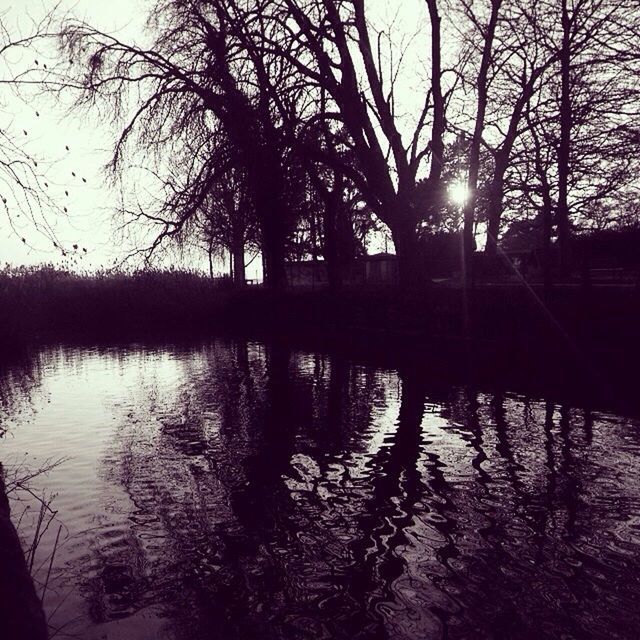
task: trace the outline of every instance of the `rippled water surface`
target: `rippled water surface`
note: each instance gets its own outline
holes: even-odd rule
[[[173,638],[268,639],[377,638],[638,638],[640,632],[640,433],[634,420],[505,392],[493,393],[423,383],[414,372],[369,368],[340,357],[288,350],[280,344],[218,342],[195,348],[49,349],[2,372],[0,456],[9,479],[64,457],[53,470],[30,481],[31,492],[48,497],[57,513],[36,552],[33,571],[46,612],[55,637],[150,639]],[[31,494],[18,488],[11,492],[12,515],[27,548],[34,536],[39,506]]]

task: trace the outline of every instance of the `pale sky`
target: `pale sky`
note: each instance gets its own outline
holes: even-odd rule
[[[102,168],[109,158],[110,130],[96,119],[67,115],[67,105],[59,104],[51,97],[26,95],[21,99],[3,88],[2,100],[4,108],[0,115],[0,126],[11,131],[28,152],[35,158],[49,187],[48,191],[58,204],[67,208],[68,216],[53,215],[47,217],[62,245],[69,247],[76,243],[87,249],[78,266],[90,268],[109,265],[123,252],[114,244],[114,226],[111,213],[115,195],[107,186]],[[136,10],[138,0],[110,0],[104,3],[93,0],[64,0],[59,7],[106,30],[125,34],[139,31],[142,12]],[[4,219],[0,221],[0,263],[33,264],[51,261],[62,265],[65,261],[49,240],[36,232],[26,222],[19,226],[18,235],[12,232]],[[0,0],[0,14],[5,25],[11,32],[26,34],[30,29],[30,15],[35,19],[45,14],[55,3],[45,0]],[[31,64],[36,58],[41,65],[47,62],[43,52],[24,51],[13,53],[0,67],[0,73],[7,78],[12,71]],[[27,244],[22,243],[21,237],[25,237]]]
[[[71,265],[52,245],[51,241],[17,219],[17,234],[11,231],[4,218],[0,219],[0,264],[7,262],[16,265],[48,262],[90,269],[109,266],[126,253],[127,246],[117,234],[113,214],[117,193],[106,184],[103,168],[109,158],[114,132],[93,114],[81,119],[78,114],[67,115],[67,105],[57,103],[49,96],[33,96],[26,94],[19,100],[5,85],[0,103],[0,125],[3,131],[12,130],[15,138],[37,161],[49,186],[49,192],[58,204],[67,208],[68,216],[48,216],[48,220],[55,228],[56,237],[68,248],[77,243],[80,248],[78,261]],[[62,0],[58,9],[74,15],[105,31],[118,34],[121,39],[130,41],[139,38],[145,19],[144,8],[151,3],[147,0],[110,0],[104,3],[93,0]],[[423,0],[369,0],[369,4],[386,24],[396,15],[395,33],[406,34],[426,29],[426,15]],[[54,0],[0,0],[0,16],[11,33],[29,33],[31,15],[35,20],[57,4]],[[24,51],[0,62],[0,77],[9,78],[14,70],[28,67],[37,58],[40,64],[47,60],[44,52]],[[410,102],[423,100],[425,71],[413,64],[405,95],[414,96]],[[248,278],[257,278],[258,260],[248,267]],[[413,105],[407,109],[407,116],[410,120],[416,111]],[[6,187],[0,180],[0,195]],[[424,47],[424,41],[413,46]]]

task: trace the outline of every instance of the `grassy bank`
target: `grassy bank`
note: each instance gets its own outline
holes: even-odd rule
[[[459,287],[435,286],[406,294],[394,289],[347,288],[341,292],[298,290],[276,294],[257,287],[234,292],[200,274],[181,271],[115,272],[81,275],[45,268],[0,271],[0,328],[2,342],[113,337],[139,337],[168,334],[177,337],[227,329],[260,334],[340,336],[369,343],[378,339],[394,342],[446,341],[464,338],[469,327],[474,340],[494,342],[528,341],[534,343],[577,345],[597,345],[606,349],[635,348],[640,345],[640,292],[634,286],[557,286],[549,298],[540,290],[518,285],[479,285],[470,295],[466,308]],[[465,307],[470,319],[465,322]]]
[[[105,273],[83,276],[48,269],[0,271],[0,348],[62,341],[66,344],[100,344],[189,342],[222,334],[257,339],[285,341],[291,346],[342,353],[356,359],[397,368],[409,367],[448,383],[478,380],[514,387],[585,391],[584,379],[589,378],[592,387],[618,402],[636,395],[637,366],[640,361],[640,292],[632,286],[558,286],[543,304],[543,291],[510,285],[479,285],[469,299],[471,339],[466,339],[462,292],[456,287],[436,286],[408,294],[392,289],[346,289],[341,292],[298,290],[277,294],[251,287],[239,292],[225,289],[202,275],[182,272]]]

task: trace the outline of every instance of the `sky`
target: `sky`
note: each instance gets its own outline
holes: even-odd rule
[[[0,127],[11,132],[14,138],[37,162],[42,181],[49,185],[47,192],[56,204],[67,209],[67,214],[53,213],[45,204],[43,214],[54,228],[56,238],[62,246],[72,249],[74,243],[88,251],[77,258],[77,267],[90,269],[109,266],[122,255],[122,246],[114,232],[113,207],[117,194],[108,184],[103,169],[110,156],[109,151],[111,130],[95,118],[68,113],[69,104],[61,103],[50,96],[36,95],[26,92],[16,95],[4,85],[1,100]],[[13,231],[4,219],[0,219],[0,263],[23,264],[31,265],[46,262],[70,265],[71,255],[66,260],[54,246],[51,238],[34,230],[33,226],[14,217],[17,228]],[[59,11],[68,11],[106,30],[125,34],[139,31],[143,15],[136,0],[110,0],[104,3],[90,0],[63,1],[59,6]],[[32,22],[47,13],[54,3],[46,0],[0,0],[0,14],[5,27],[13,34],[29,34]],[[11,77],[12,73],[38,60],[39,65],[46,64],[47,51],[23,50],[4,57],[0,70],[3,78]],[[17,209],[24,206],[16,202]]]
[[[82,117],[76,112],[70,113],[68,104],[58,102],[49,96],[24,92],[18,96],[5,84],[0,84],[0,129],[11,132],[15,140],[35,159],[52,200],[67,212],[52,214],[45,208],[44,215],[54,229],[56,243],[68,249],[66,258],[54,245],[50,235],[40,234],[23,221],[26,216],[14,217],[15,229],[0,217],[0,264],[31,265],[50,262],[72,268],[92,270],[119,262],[134,246],[118,233],[118,222],[114,215],[119,192],[108,183],[104,167],[108,160],[115,130],[95,115],[89,114]],[[59,11],[83,19],[104,31],[117,34],[123,40],[139,40],[150,0],[111,0],[104,2],[87,0],[0,0],[0,18],[11,34],[29,33],[32,23],[57,5]],[[397,19],[395,32],[402,37],[417,28],[416,15],[424,16],[423,0],[369,0],[369,6],[386,22]],[[41,66],[49,56],[53,62],[53,51],[22,50],[0,59],[0,79],[10,78],[16,71],[32,65],[36,58]],[[203,253],[201,259],[172,257],[179,265],[203,267],[206,261]],[[404,95],[423,96],[423,91],[416,91],[415,83],[421,84],[419,70]],[[260,264],[258,259],[249,264],[247,278],[259,278]],[[6,186],[0,179],[0,195],[6,196]],[[216,270],[222,272],[227,266],[218,262]],[[13,210],[20,210],[21,204],[15,201]],[[78,246],[78,251],[71,250],[74,244]]]

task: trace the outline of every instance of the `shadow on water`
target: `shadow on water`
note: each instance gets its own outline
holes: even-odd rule
[[[23,554],[20,530],[16,528],[15,521],[24,519],[24,511],[11,512],[11,499],[16,497],[18,490],[28,491],[30,480],[43,471],[29,466],[24,459],[7,463],[3,457],[0,461],[0,567],[0,637],[18,640],[44,640],[47,636],[47,627],[41,603],[43,589],[38,587],[33,578],[34,572],[32,568],[37,548],[37,537],[32,539],[28,555]],[[5,438],[9,437],[11,428],[31,413],[39,386],[40,371],[36,361],[22,354],[5,363],[7,371],[0,371],[0,447]],[[40,520],[45,517],[45,503],[44,498],[41,504]]]
[[[16,406],[9,451],[28,448],[51,456],[73,443],[72,460],[49,476],[45,485],[59,493],[59,516],[70,530],[70,543],[59,550],[54,569],[61,590],[44,607],[82,637],[267,639],[272,638],[635,638],[640,634],[640,498],[640,437],[633,419],[493,387],[491,392],[473,385],[455,386],[404,365],[392,370],[353,362],[345,354],[296,351],[282,343],[219,341],[201,347],[51,350],[41,353],[40,385],[50,401],[34,399],[35,415],[20,415]]]

